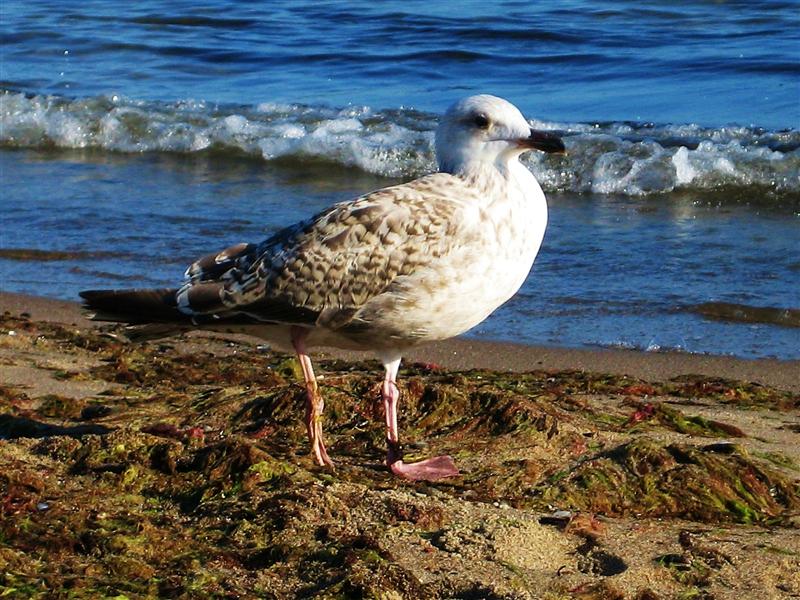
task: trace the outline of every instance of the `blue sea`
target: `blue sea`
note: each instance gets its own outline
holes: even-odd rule
[[[541,253],[520,293],[469,335],[482,338],[571,347],[613,347],[757,357],[800,358],[800,2],[576,0],[560,2],[391,1],[385,2],[206,2],[3,0],[0,10],[0,203],[0,289],[75,300],[81,288],[174,286],[187,263],[203,253],[241,241],[255,241],[330,204],[435,170],[432,140],[438,116],[454,100],[473,93],[494,93],[515,102],[536,127],[560,132],[569,151],[566,156],[530,155],[525,160],[548,194],[551,219]]]

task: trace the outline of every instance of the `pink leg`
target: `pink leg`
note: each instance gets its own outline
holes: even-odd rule
[[[387,430],[387,445],[388,449],[386,463],[395,475],[411,480],[419,480],[434,481],[449,477],[457,476],[459,472],[450,456],[440,456],[409,464],[404,463],[402,449],[399,442],[399,435],[397,421],[397,404],[399,397],[399,390],[396,383],[396,378],[400,363],[400,358],[384,363],[386,374],[382,387],[382,394]]]
[[[318,390],[317,382],[313,370],[311,360],[306,351],[305,342],[308,333],[306,329],[299,327],[291,327],[291,339],[303,372],[307,393],[306,416],[305,420],[309,439],[317,462],[322,466],[334,467],[327,453],[322,436],[322,414],[324,407],[324,401]]]

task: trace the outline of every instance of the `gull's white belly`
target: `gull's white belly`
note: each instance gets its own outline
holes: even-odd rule
[[[404,318],[409,323],[419,323],[420,327],[428,327],[427,338],[432,340],[445,339],[465,332],[479,324],[517,292],[529,273],[539,245],[537,241],[529,239],[529,247],[504,248],[498,253],[472,254],[472,260],[464,261],[462,269],[453,269],[446,275],[448,283],[445,287],[426,292],[429,286],[416,287],[420,293],[413,309]]]

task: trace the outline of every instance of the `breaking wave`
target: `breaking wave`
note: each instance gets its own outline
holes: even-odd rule
[[[254,106],[211,105],[201,101],[147,102],[114,95],[75,99],[0,91],[0,148],[87,148],[126,153],[164,152],[189,154],[210,151],[255,157],[268,161],[325,161],[388,177],[414,177],[435,169],[433,139],[437,116],[407,108],[377,110],[358,105],[342,109],[296,104],[265,103]],[[800,205],[800,129],[771,130],[750,126],[704,127],[688,124],[614,123],[566,123],[534,121],[532,126],[561,132],[568,150],[567,157],[531,153],[524,159],[547,191],[556,191],[637,196],[675,192],[725,192],[725,197],[738,201],[788,200]]]

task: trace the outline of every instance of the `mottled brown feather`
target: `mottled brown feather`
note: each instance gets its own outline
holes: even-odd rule
[[[395,280],[437,260],[449,251],[460,220],[454,216],[474,192],[457,177],[441,173],[371,193],[352,201],[335,205],[308,220],[279,232],[258,246],[241,244],[220,253],[203,257],[187,270],[188,279],[177,295],[180,309],[193,314],[207,315],[217,313],[223,315],[242,312],[266,322],[307,323],[310,316],[314,314],[318,324],[334,330],[346,326],[366,302],[383,292]]]

